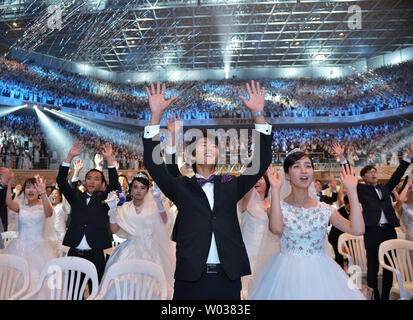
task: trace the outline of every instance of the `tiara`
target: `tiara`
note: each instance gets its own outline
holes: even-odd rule
[[[136,174],[135,177],[136,178],[143,178],[149,181],[149,178],[144,173],[140,172]]]
[[[296,148],[292,150],[286,154],[286,158],[287,157],[292,154],[298,152],[304,152],[304,151],[298,148]]]

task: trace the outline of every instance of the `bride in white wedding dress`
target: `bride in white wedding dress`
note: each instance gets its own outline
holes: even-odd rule
[[[46,185],[42,178],[39,177],[27,179],[23,186],[23,199],[21,203],[17,201],[12,200],[11,189],[11,181],[14,174],[11,172],[9,176],[7,193],[6,198],[6,204],[8,208],[18,213],[18,237],[12,240],[3,253],[19,256],[25,259],[28,263],[30,275],[30,284],[28,292],[33,291],[39,278],[41,272],[46,263],[57,257],[54,250],[43,238],[43,234],[46,218],[51,216],[53,212],[53,208],[46,194]],[[45,283],[40,293],[33,299],[46,299],[50,291]]]
[[[291,185],[291,192],[282,200],[281,191],[283,182],[280,174],[272,165],[268,171],[268,176],[271,186],[270,230],[275,234],[280,235],[280,253],[274,255],[262,269],[249,293],[248,299],[261,300],[317,300],[338,299],[351,300],[365,299],[361,292],[337,263],[326,254],[324,250],[325,238],[329,222],[341,231],[356,235],[362,235],[364,231],[364,222],[358,200],[356,187],[358,180],[352,168],[343,169],[341,175],[341,184],[345,186],[347,190],[352,213],[349,221],[344,219],[336,210],[326,204],[317,201],[310,196],[308,190],[313,180],[313,163],[306,153],[300,151],[289,154],[284,163],[284,172]]]
[[[173,217],[168,208],[168,200],[163,197],[159,188],[150,190],[148,177],[144,173],[140,173],[132,180],[131,187],[131,191],[132,201],[126,202],[121,206],[113,206],[113,204],[108,202],[111,208],[109,213],[112,232],[123,238],[128,239],[115,248],[106,264],[105,271],[109,269],[114,263],[127,260],[138,259],[148,260],[157,264],[161,267],[164,273],[167,283],[168,294],[167,298],[171,300],[173,288],[175,264],[174,245],[169,237],[169,224],[172,223]],[[110,288],[108,293],[105,298],[107,300],[114,299],[115,290]]]

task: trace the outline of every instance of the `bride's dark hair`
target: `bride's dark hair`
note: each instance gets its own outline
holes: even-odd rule
[[[310,159],[312,168],[314,169],[314,166],[313,161],[310,156],[306,153],[301,151],[297,151],[287,156],[285,160],[284,161],[283,168],[285,173],[288,173],[289,168],[294,165],[297,161],[305,157],[307,157]]]

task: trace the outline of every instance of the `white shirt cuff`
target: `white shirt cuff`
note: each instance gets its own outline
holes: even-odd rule
[[[165,151],[167,154],[175,154],[176,152],[176,146],[168,146],[170,145],[166,146]]]
[[[403,160],[409,163],[411,163],[411,159],[405,158]]]
[[[71,181],[74,182],[76,182],[80,179],[78,177],[74,177],[74,179],[73,177]]]
[[[64,167],[69,167],[72,165],[69,163],[63,162],[62,165]]]
[[[145,126],[144,133],[144,138],[148,139],[151,138],[152,138],[157,135],[160,131],[160,125],[147,125],[149,126]]]
[[[109,169],[110,168],[115,168],[115,165],[110,166],[106,167]],[[101,169],[101,171],[102,171],[102,170]]]
[[[255,124],[255,130],[266,135],[270,135],[272,130],[272,126],[266,123],[267,124]]]

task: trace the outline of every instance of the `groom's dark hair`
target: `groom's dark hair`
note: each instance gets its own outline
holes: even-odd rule
[[[106,183],[105,177],[102,171],[101,171],[97,169],[92,169],[88,171],[85,176],[85,180],[87,179],[88,175],[92,172],[97,172],[101,174],[101,179],[102,183]]]

